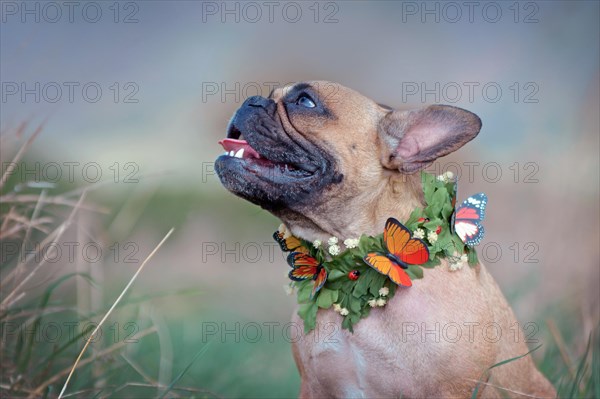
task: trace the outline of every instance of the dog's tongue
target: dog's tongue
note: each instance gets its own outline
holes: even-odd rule
[[[219,141],[219,142],[226,151],[230,153],[232,150],[235,155],[243,148],[242,156],[240,157],[247,158],[251,157],[256,158],[260,158],[260,155],[244,140],[226,138]]]

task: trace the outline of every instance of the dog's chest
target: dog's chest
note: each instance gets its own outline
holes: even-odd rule
[[[300,338],[294,345],[294,350],[303,381],[307,381],[314,397],[425,397],[439,396],[451,392],[460,396],[463,391],[468,392],[469,383],[460,376],[468,375],[477,378],[484,363],[494,361],[481,353],[465,349],[475,344],[470,342],[466,327],[461,332],[462,336],[456,341],[454,330],[450,331],[449,326],[454,326],[459,321],[481,319],[486,306],[473,306],[473,299],[480,291],[471,275],[470,291],[459,285],[449,286],[446,278],[443,285],[437,283],[436,273],[432,270],[428,277],[429,281],[422,280],[407,291],[396,294],[385,307],[373,309],[370,315],[355,325],[353,333],[341,328],[342,316],[331,310],[318,312],[316,329]],[[464,353],[475,353],[477,358],[470,358]],[[294,316],[294,323],[303,323],[299,317]],[[449,341],[446,335],[453,334]]]

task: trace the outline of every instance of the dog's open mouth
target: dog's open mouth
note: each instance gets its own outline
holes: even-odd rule
[[[233,139],[227,139],[219,140],[219,144],[222,145],[225,150],[226,151],[224,155],[235,156],[233,157],[246,159],[250,158],[259,159],[261,158],[260,154],[253,149],[245,140]]]
[[[270,139],[266,137],[254,137],[261,135],[252,135],[254,139],[254,146],[244,139],[241,132],[232,124],[230,127],[226,138],[219,141],[219,143],[225,150],[223,157],[234,158],[226,160],[229,162],[240,162],[242,167],[248,171],[255,174],[260,174],[267,178],[276,178],[279,174],[294,178],[310,177],[317,169],[316,165],[306,162],[298,162],[292,158],[297,158],[297,154],[293,154],[289,151],[280,151],[269,143]]]

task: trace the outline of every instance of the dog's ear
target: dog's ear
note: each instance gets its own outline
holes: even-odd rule
[[[481,120],[475,114],[457,107],[438,105],[433,105],[421,109],[406,111],[397,110],[387,113],[381,120],[379,126],[379,135],[382,145],[381,161],[386,168],[395,169],[405,173],[412,173],[429,165],[437,158],[448,154],[458,149],[471,140],[479,133],[481,126]]]

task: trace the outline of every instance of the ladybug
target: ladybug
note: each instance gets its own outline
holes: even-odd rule
[[[360,275],[360,272],[357,270],[352,270],[354,271],[349,272],[348,277],[349,279],[354,281],[358,279]]]
[[[440,233],[442,229],[442,227],[440,226],[438,226],[435,232],[437,233],[435,234],[440,234]]]

